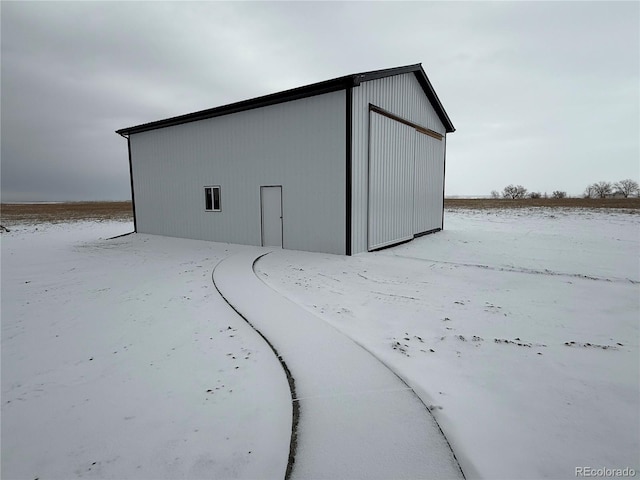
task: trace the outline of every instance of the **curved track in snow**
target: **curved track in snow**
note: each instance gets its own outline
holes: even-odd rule
[[[294,418],[287,478],[365,478],[369,479],[464,478],[454,454],[436,422],[413,390],[381,362],[346,336],[311,313],[281,295],[259,279],[253,269],[255,262],[266,253],[262,250],[249,250],[222,260],[213,271],[214,285],[229,305],[267,341],[285,369],[291,390]]]
[[[297,427],[299,415],[299,407],[297,403],[293,401],[296,397],[295,381],[287,365],[284,360],[280,355],[277,350],[265,335],[248,320],[225,296],[216,283],[216,269],[221,262],[213,268],[212,279],[214,286],[220,295],[229,306],[265,341],[279,361],[285,373],[289,386],[292,402],[292,429],[289,452],[287,466],[285,474],[285,480],[290,479],[292,470],[295,460],[296,443],[297,433]]]

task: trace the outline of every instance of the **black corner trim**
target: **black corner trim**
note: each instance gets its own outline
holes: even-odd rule
[[[131,196],[133,215],[134,228],[134,232],[137,232],[137,220],[136,215],[135,200],[134,185],[132,164],[131,145],[130,137],[127,136],[127,142],[128,154],[129,166],[130,180]]]
[[[115,239],[120,238],[134,234],[135,234],[135,230],[134,232],[128,232],[123,234],[117,235],[116,236],[107,238],[106,240],[111,240]]]
[[[352,255],[352,101],[353,97],[352,92],[352,87],[346,88],[346,183],[345,187],[346,205],[346,236],[345,254],[349,256]]]

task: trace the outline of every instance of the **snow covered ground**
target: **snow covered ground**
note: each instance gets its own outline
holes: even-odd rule
[[[216,266],[213,277],[217,289],[250,323],[266,337],[283,360],[293,379],[291,388],[296,408],[296,434],[295,461],[290,479],[296,480],[319,479],[407,480],[428,479],[459,480],[464,478],[454,454],[435,420],[416,393],[374,356],[314,314],[286,298],[260,280],[252,269],[259,257],[273,249],[261,250],[256,249],[229,256]]]
[[[379,253],[345,257],[284,251],[265,256],[257,265],[261,278],[290,298],[303,305],[367,348],[403,377],[420,394],[444,430],[468,478],[575,478],[575,467],[630,467],[639,472],[640,400],[638,343],[640,318],[640,216],[628,213],[532,209],[515,211],[446,211],[446,230]]]
[[[256,264],[261,278],[370,350],[412,385],[437,418],[468,478],[574,478],[575,467],[630,467],[639,472],[640,400],[639,374],[640,254],[640,215],[624,213],[533,209],[525,211],[446,211],[446,231],[377,253],[346,257],[286,251],[271,253]],[[224,303],[212,287],[211,271],[219,260],[246,247],[144,235],[105,239],[132,230],[131,223],[79,223],[48,225],[13,225],[1,236],[2,392],[2,478],[283,478],[289,447],[291,404],[286,376],[266,343]]]
[[[515,211],[446,211],[446,231],[377,253],[346,257],[286,251],[269,254],[256,264],[262,279],[291,299],[319,315],[379,357],[412,385],[431,409],[446,434],[468,478],[575,478],[575,467],[639,469],[640,436],[639,335],[640,313],[640,216],[630,213],[534,209]]]
[[[286,376],[266,343],[218,297],[210,276],[217,261],[244,247],[136,234],[111,240],[105,238],[131,231],[132,223],[78,223],[69,224],[13,225],[9,234],[2,233],[2,479],[129,478],[133,479],[220,478],[283,478],[287,463],[291,428],[291,403]]]

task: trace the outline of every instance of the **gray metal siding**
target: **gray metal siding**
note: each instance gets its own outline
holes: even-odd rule
[[[444,140],[439,140],[417,131],[415,135],[415,177],[414,194],[415,198],[414,207],[414,234],[417,234],[437,229],[442,227],[442,211],[443,203],[442,190],[444,174]]]
[[[345,254],[345,202],[346,96],[344,90],[330,93],[218,117],[131,135],[132,172],[136,198],[136,212],[139,232],[223,242],[261,245],[260,185],[282,185],[283,225],[283,248]],[[221,185],[221,212],[206,212],[204,208],[204,189],[206,185]]]
[[[368,240],[368,248],[372,250],[413,238],[414,183],[415,129],[374,112],[370,112],[371,130],[369,172]]]
[[[367,251],[368,242],[367,237],[368,217],[367,213],[368,199],[368,166],[369,144],[369,104],[375,105],[413,123],[445,135],[445,128],[426,96],[414,74],[410,73],[365,82],[353,88],[352,129],[352,253]],[[441,162],[444,162],[444,149]],[[442,183],[439,190],[442,195]]]

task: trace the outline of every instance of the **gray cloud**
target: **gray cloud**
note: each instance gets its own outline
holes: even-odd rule
[[[421,62],[458,130],[448,137],[447,192],[454,195],[486,194],[509,183],[521,183],[533,190],[563,189],[577,194],[591,181],[639,177],[640,5],[636,2],[569,3],[359,2],[295,3],[277,2],[139,3],[123,2],[1,2],[2,67],[2,129],[1,164],[3,200],[121,199],[130,196],[126,142],[114,133],[115,129],[249,98],[355,72]]]

